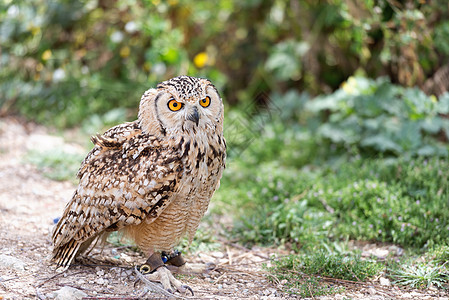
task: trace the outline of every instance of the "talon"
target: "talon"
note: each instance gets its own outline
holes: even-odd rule
[[[173,294],[173,293],[172,289],[168,288],[167,291],[172,294]]]
[[[206,264],[206,271],[210,271],[216,269],[217,265],[211,262],[207,263]]]
[[[189,290],[191,292],[192,296],[194,296],[194,292],[193,291],[190,287],[191,286],[185,285],[183,285],[180,287],[186,290]]]

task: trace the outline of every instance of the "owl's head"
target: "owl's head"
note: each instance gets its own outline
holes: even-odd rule
[[[138,117],[142,130],[153,135],[160,136],[170,136],[182,133],[191,132],[195,133],[205,129],[212,129],[222,133],[223,127],[223,105],[222,100],[213,84],[207,79],[184,76],[179,76],[169,80],[159,83],[156,88],[149,89],[144,94],[141,99]]]

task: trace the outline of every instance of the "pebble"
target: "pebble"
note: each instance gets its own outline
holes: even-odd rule
[[[210,255],[215,258],[222,258],[224,257],[224,253],[217,251],[213,251],[215,252],[211,252]]]
[[[25,263],[21,260],[15,257],[7,255],[0,255],[0,266],[6,267],[12,269],[20,271],[24,271],[27,268]]]
[[[53,293],[54,298],[57,300],[62,300],[81,299],[88,296],[85,292],[82,291],[71,287],[65,286]]]
[[[131,262],[132,260],[132,258],[128,255],[124,253],[121,253],[121,258],[127,262]]]
[[[391,286],[391,283],[389,279],[382,277],[380,277],[379,281],[381,285],[386,286]]]
[[[401,298],[407,299],[411,299],[412,297],[413,296],[409,293],[405,293],[401,295],[403,297]]]

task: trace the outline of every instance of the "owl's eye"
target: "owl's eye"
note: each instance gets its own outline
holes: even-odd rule
[[[203,107],[208,107],[210,105],[211,99],[209,96],[205,96],[207,97],[201,100],[200,101],[200,105]]]
[[[168,103],[168,108],[172,111],[176,111],[180,110],[183,106],[183,103],[181,103],[175,100],[176,99],[171,99]]]

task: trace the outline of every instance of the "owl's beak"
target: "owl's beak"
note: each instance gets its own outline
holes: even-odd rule
[[[194,107],[192,113],[188,115],[187,119],[193,122],[198,126],[199,122],[199,118],[200,118],[197,107]]]

